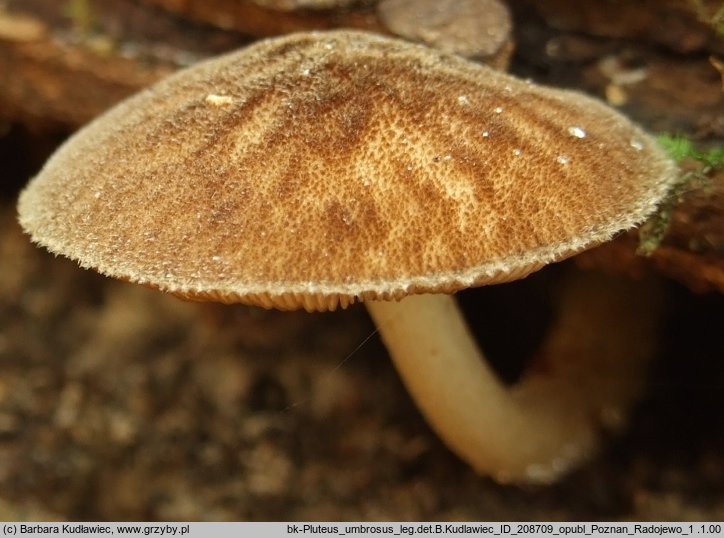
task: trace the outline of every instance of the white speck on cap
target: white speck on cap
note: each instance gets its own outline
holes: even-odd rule
[[[586,131],[582,128],[577,126],[573,126],[568,128],[568,133],[572,136],[576,138],[582,139],[586,137],[587,135]]]
[[[233,97],[226,95],[208,94],[205,98],[205,103],[215,106],[224,106],[229,105],[233,103]]]

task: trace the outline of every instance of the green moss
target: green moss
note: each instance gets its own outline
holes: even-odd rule
[[[657,139],[675,161],[679,162],[690,160],[695,162],[694,168],[687,172],[682,173],[667,197],[661,204],[656,214],[651,217],[639,230],[639,245],[637,249],[638,254],[646,256],[652,255],[660,245],[670,225],[675,207],[680,203],[684,194],[692,188],[706,184],[709,180],[709,175],[715,170],[724,168],[724,147],[717,147],[705,151],[697,148],[690,139],[679,135],[664,135]]]
[[[701,167],[700,172],[705,175],[714,169],[719,169],[724,167],[724,147],[717,147],[706,151],[702,151],[696,148],[690,139],[677,135],[663,135],[658,138],[658,141],[670,155],[673,159],[679,162],[689,158],[700,163]]]
[[[724,35],[724,2],[722,2],[718,8],[712,13],[710,9],[705,5],[703,0],[689,0],[689,4],[691,5],[699,20],[709,25],[720,35]]]

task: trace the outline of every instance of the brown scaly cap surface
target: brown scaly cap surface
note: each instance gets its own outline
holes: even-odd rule
[[[111,276],[149,285],[186,297],[291,309],[326,310],[358,300],[400,297],[407,293],[443,292],[521,277],[552,261],[561,259],[639,223],[652,212],[675,176],[674,167],[651,138],[612,109],[578,93],[543,88],[424,47],[358,32],[297,34],[266,41],[182,71],[113,108],[72,137],[48,162],[19,198],[20,222],[34,241]]]

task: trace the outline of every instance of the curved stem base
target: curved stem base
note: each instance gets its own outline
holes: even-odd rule
[[[656,293],[649,285],[593,274],[579,274],[565,283],[558,318],[542,349],[542,360],[513,388],[505,387],[484,360],[453,298],[446,295],[422,295],[410,296],[398,302],[367,302],[367,306],[405,384],[431,426],[450,448],[479,472],[505,483],[550,483],[592,455],[604,428],[620,426],[626,411],[638,394],[644,365],[652,354],[657,307]]]

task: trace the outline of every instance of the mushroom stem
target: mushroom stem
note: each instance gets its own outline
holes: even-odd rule
[[[454,298],[447,295],[413,295],[396,302],[375,301],[366,303],[405,384],[432,427],[451,449],[480,473],[489,475],[504,483],[550,483],[590,456],[595,450],[604,428],[621,427],[627,409],[638,395],[645,365],[652,354],[658,306],[656,287],[647,282],[634,282],[593,273],[577,273],[568,277],[564,285],[557,318],[541,349],[542,360],[532,366],[520,382],[511,387],[504,386],[485,361],[468,328]]]

